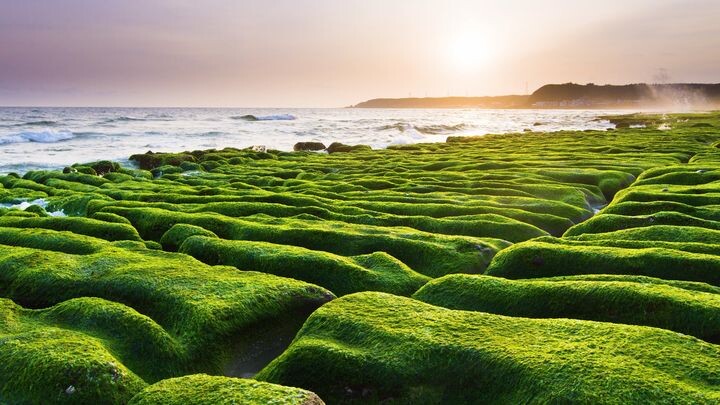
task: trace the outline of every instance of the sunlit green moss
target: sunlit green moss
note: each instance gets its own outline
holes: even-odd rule
[[[209,264],[225,264],[232,265],[242,270],[254,270],[302,280],[322,286],[339,295],[362,291],[380,291],[409,296],[430,279],[415,272],[399,261],[386,253],[378,252],[366,255],[346,257],[298,247],[274,244],[265,242],[237,241],[228,241],[200,236],[192,236],[184,241],[179,250]]]
[[[222,404],[239,404],[262,405],[270,404],[285,405],[320,405],[324,404],[318,396],[309,391],[246,379],[231,378],[203,375],[192,375],[164,380],[148,387],[130,400],[130,405],[172,405],[205,404],[209,405]]]
[[[341,222],[320,221],[299,219],[287,219],[257,216],[239,219],[213,214],[192,214],[149,208],[134,208],[106,207],[103,209],[128,218],[144,238],[157,240],[174,225],[181,223],[189,224],[206,229],[224,239],[259,241],[277,244],[296,246],[348,256],[385,252],[398,259],[417,272],[430,276],[435,276],[459,272],[477,273],[483,271],[496,251],[509,244],[501,240],[424,233],[410,228],[349,225]]]
[[[259,380],[306,388],[332,403],[396,401],[402,403],[640,403],[681,402],[712,403],[720,400],[717,375],[720,370],[719,347],[688,336],[655,328],[565,319],[548,320],[506,317],[487,313],[451,310],[429,305],[415,300],[379,293],[359,293],[340,298],[320,308],[307,321],[290,347],[258,375]]]
[[[189,371],[220,372],[240,358],[252,360],[254,355],[264,355],[255,345],[267,338],[259,331],[272,326],[287,333],[294,333],[306,315],[333,296],[326,290],[307,283],[255,272],[241,272],[229,267],[209,267],[187,256],[148,250],[141,244],[97,242],[102,248],[96,252],[81,255],[0,245],[0,287],[3,295],[26,307],[45,308],[73,298],[98,297],[126,305],[161,326],[183,349],[176,357],[162,361],[140,361],[131,368],[139,376],[152,380]],[[91,324],[114,336],[112,321],[101,325],[94,319]],[[251,372],[254,366],[239,367],[240,372]],[[81,309],[86,314],[92,313],[92,308]]]
[[[90,298],[70,301],[47,310],[33,311],[24,309],[5,299],[0,299],[0,400],[9,403],[125,403],[146,385],[144,381],[122,364],[116,353],[121,350],[130,357],[135,356],[132,350],[146,348],[152,351],[152,360],[163,360],[155,354],[172,347],[160,339],[147,339],[154,334],[139,335],[139,332],[151,332],[152,328],[140,315],[119,304]],[[98,323],[104,321],[115,333],[96,334]],[[138,356],[151,354],[138,352]]]
[[[7,380],[15,382],[0,394],[0,402],[99,402],[91,381],[69,395],[57,367],[65,362],[94,379],[95,361],[110,362],[128,376],[125,387],[108,387],[110,402],[127,402],[132,393],[159,379],[197,372],[250,376],[282,352],[310,313],[336,295],[348,295],[316,312],[289,351],[261,374],[261,378],[317,390],[332,402],[362,401],[413,402],[717,402],[713,346],[656,329],[563,320],[543,321],[446,310],[384,294],[351,294],[370,290],[410,296],[432,278],[458,273],[482,273],[522,280],[504,280],[483,276],[456,275],[432,281],[415,296],[440,305],[532,317],[571,317],[659,327],[716,341],[715,295],[720,284],[720,187],[719,118],[718,114],[638,115],[612,118],[622,127],[612,131],[530,133],[451,138],[445,143],[404,145],[376,151],[360,147],[348,153],[296,153],[234,149],[142,154],[132,157],[140,170],[105,161],[73,165],[62,171],[33,171],[22,175],[0,176],[0,295],[18,303],[0,322],[23,325],[26,351],[3,351],[4,337],[0,337],[0,354],[8,356]],[[219,393],[246,388],[248,381],[196,376],[151,386],[137,401],[216,402]],[[251,401],[270,388],[257,385],[236,400]],[[272,389],[267,394],[289,399],[292,391]],[[49,353],[36,374],[31,371],[42,353]],[[85,345],[89,354],[84,359],[76,348]]]
[[[477,275],[450,275],[430,282],[412,297],[428,303],[453,309],[479,311],[511,316],[541,318],[569,318],[651,326],[672,330],[715,343],[720,343],[720,289],[701,284],[689,286],[685,283],[629,276],[620,276],[613,279],[592,278],[582,279],[561,277],[541,280],[513,280]]]

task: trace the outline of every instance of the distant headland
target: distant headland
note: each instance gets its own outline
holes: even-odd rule
[[[632,109],[643,108],[674,108],[715,109],[720,108],[720,84],[681,83],[669,84],[651,84],[605,85],[565,83],[545,85],[529,95],[516,95],[481,97],[436,97],[414,98],[379,98],[365,101],[352,106],[350,108],[472,108],[495,109],[499,108],[510,109],[577,108],[615,109],[624,108]]]

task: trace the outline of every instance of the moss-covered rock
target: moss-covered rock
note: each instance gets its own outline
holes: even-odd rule
[[[485,313],[444,309],[414,300],[380,293],[359,293],[340,298],[320,308],[309,318],[289,349],[257,375],[260,380],[309,389],[329,402],[461,403],[555,403],[566,402],[599,403],[685,402],[711,403],[719,401],[718,380],[720,347],[684,335],[655,328],[576,320],[515,318]]]
[[[714,254],[689,252],[666,247],[618,247],[565,243],[561,240],[543,239],[536,241],[523,242],[499,252],[484,274],[514,279],[591,274],[615,274],[638,275],[669,279],[703,282],[720,286],[720,257]]]
[[[160,153],[154,153],[150,151],[144,154],[137,154],[130,156],[130,160],[137,162],[141,170],[151,170],[165,165],[174,166],[179,166],[184,162],[196,162],[196,158],[190,154]]]
[[[484,272],[524,281],[458,276],[432,282],[416,296],[431,293],[435,303],[533,316],[565,316],[658,326],[714,341],[714,300],[720,275],[720,148],[720,114],[634,115],[611,118],[625,128],[614,131],[536,132],[451,138],[445,143],[403,145],[381,150],[337,144],[330,148],[353,153],[282,152],[257,148],[140,154],[132,158],[142,169],[125,168],[114,162],[81,163],[63,171],[41,170],[0,177],[0,294],[27,308],[46,308],[24,318],[34,334],[49,328],[108,355],[144,382],[198,372],[250,376],[284,350],[311,311],[337,295],[370,290],[410,296],[431,277]],[[484,402],[717,402],[708,345],[653,329],[590,322],[546,321],[449,311],[382,294],[343,296],[335,314],[331,303],[312,318],[291,349],[263,374],[319,387],[330,401]],[[34,402],[45,387],[16,385],[9,402]],[[14,354],[13,374],[32,367],[35,357]],[[39,382],[58,392],[55,378],[42,373]],[[108,395],[115,402],[126,402],[130,391]],[[42,349],[50,352],[63,347],[64,337]],[[71,364],[79,352],[56,357]],[[493,290],[478,299],[473,290]],[[11,380],[25,382],[18,373]]]
[[[361,151],[367,151],[371,150],[371,147],[366,145],[347,145],[337,142],[332,142],[327,148],[328,153],[348,152]]]
[[[320,405],[325,404],[318,396],[309,391],[246,379],[230,378],[199,374],[163,380],[146,388],[130,400],[130,405],[174,405],[205,404],[209,405],[222,404],[240,404],[263,405],[267,404],[290,405]]]
[[[186,239],[192,236],[202,236],[210,238],[218,238],[214,233],[198,226],[180,223],[174,225],[166,232],[165,232],[160,240],[160,243],[165,250],[172,251],[177,251]],[[211,264],[220,264],[217,261]]]
[[[140,325],[125,324],[126,328],[120,327],[123,321],[140,315],[125,308],[112,312],[102,311],[120,304],[112,304],[102,300],[90,299],[65,303],[47,310],[31,311],[22,308],[6,299],[0,299],[0,398],[6,403],[123,403],[128,401],[147,384],[124,365],[117,356],[115,350],[125,344],[124,354],[132,355],[133,343],[122,341],[123,337],[132,339],[136,336],[135,343],[152,350],[162,350],[158,340],[143,340],[135,333],[145,329]],[[101,318],[117,333],[97,336],[97,323]],[[112,338],[117,345],[107,343]],[[82,310],[94,312],[92,315]]]
[[[132,226],[122,223],[112,223],[89,218],[71,217],[21,218],[4,216],[0,218],[0,227],[27,228],[38,228],[55,230],[60,231],[68,231],[82,235],[90,236],[110,241],[125,240],[132,240],[139,241],[141,239],[137,232]]]
[[[326,147],[323,143],[319,142],[298,142],[293,146],[293,150],[296,151],[318,151],[326,149]]]
[[[105,160],[87,164],[87,166],[91,167],[98,175],[105,175],[113,172],[117,172],[120,168],[120,166],[117,162],[113,162]]]
[[[147,317],[167,332],[181,349],[177,356],[157,361],[150,359],[140,360],[130,368],[148,382],[189,372],[227,372],[231,374],[253,373],[263,365],[264,358],[282,349],[284,342],[291,338],[309,313],[334,296],[326,290],[307,283],[255,272],[241,272],[229,267],[209,267],[185,255],[146,250],[143,245],[130,242],[111,243],[100,241],[102,248],[95,252],[79,255],[20,247],[0,245],[0,284],[3,295],[28,308],[45,308],[71,299],[92,296],[120,303]],[[77,326],[87,325],[100,328],[97,332],[117,336],[111,329],[113,322],[101,324],[97,321],[76,321]],[[86,306],[81,311],[86,314],[95,313]],[[148,350],[153,350],[155,343],[147,341]],[[136,353],[143,346],[135,344],[132,349]],[[108,314],[106,310],[96,315]]]
[[[401,295],[410,295],[430,279],[415,272],[398,260],[385,253],[379,252],[367,255],[345,257],[325,252],[321,252],[303,248],[262,242],[221,240],[216,237],[194,236],[186,239],[179,250],[209,264],[223,264],[232,265],[241,270],[254,270],[305,281],[325,287],[337,295],[342,295],[362,291],[381,291]],[[167,234],[182,225],[175,225]],[[194,229],[187,229],[188,233]]]
[[[513,280],[477,275],[451,275],[430,281],[412,297],[427,303],[453,309],[478,311],[510,316],[540,318],[570,318],[658,327],[694,336],[713,343],[720,343],[720,289],[699,283],[683,283],[643,277],[621,276],[611,279],[584,279],[560,277],[540,280]]]

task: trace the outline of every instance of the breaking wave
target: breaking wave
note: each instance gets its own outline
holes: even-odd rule
[[[53,126],[57,125],[57,121],[47,120],[42,120],[38,121],[32,121],[13,125],[16,126],[45,126],[45,127],[49,126]]]
[[[426,135],[437,135],[456,132],[464,130],[468,128],[467,124],[445,125],[440,124],[434,125],[427,125],[423,126],[413,125],[407,123],[397,122],[399,123],[390,124],[382,126],[378,129],[383,131],[390,130],[397,130],[401,132],[413,131],[413,130]]]
[[[237,120],[254,121],[276,121],[293,120],[298,119],[294,115],[288,114],[279,114],[273,115],[259,116],[248,114],[249,115],[233,116],[229,118]]]
[[[59,131],[48,129],[49,130],[37,131],[27,131],[0,137],[0,145],[25,142],[48,143],[54,143],[72,139],[76,136],[72,132],[63,130]]]
[[[112,118],[102,121],[102,123],[109,123],[124,122],[145,121],[146,121],[146,119],[129,116],[121,116],[113,118]]]

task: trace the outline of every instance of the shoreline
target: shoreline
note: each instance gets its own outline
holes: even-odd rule
[[[468,112],[460,110],[438,111],[437,115],[424,110],[389,110],[354,113],[336,109],[319,110],[205,111],[186,111],[179,115],[162,110],[140,109],[130,111],[113,109],[108,111],[87,113],[82,108],[67,114],[61,109],[54,112],[40,111],[24,118],[17,116],[0,130],[0,159],[7,162],[0,166],[1,173],[24,173],[29,170],[58,169],[80,162],[108,159],[126,163],[130,155],[147,151],[177,152],[228,147],[242,148],[265,144],[270,149],[290,151],[298,141],[323,142],[326,146],[336,141],[348,144],[366,144],[375,149],[396,145],[430,142],[445,142],[448,136],[466,135],[471,136],[493,133],[512,133],[528,130],[547,132],[560,130],[603,129],[611,125],[598,121],[599,111],[539,111],[517,112],[506,110]],[[291,113],[294,119],[266,121],[233,120],[235,116],[252,113],[261,116],[266,113],[284,117]],[[8,117],[13,117],[14,112],[8,112]],[[606,114],[614,111],[602,111]]]

